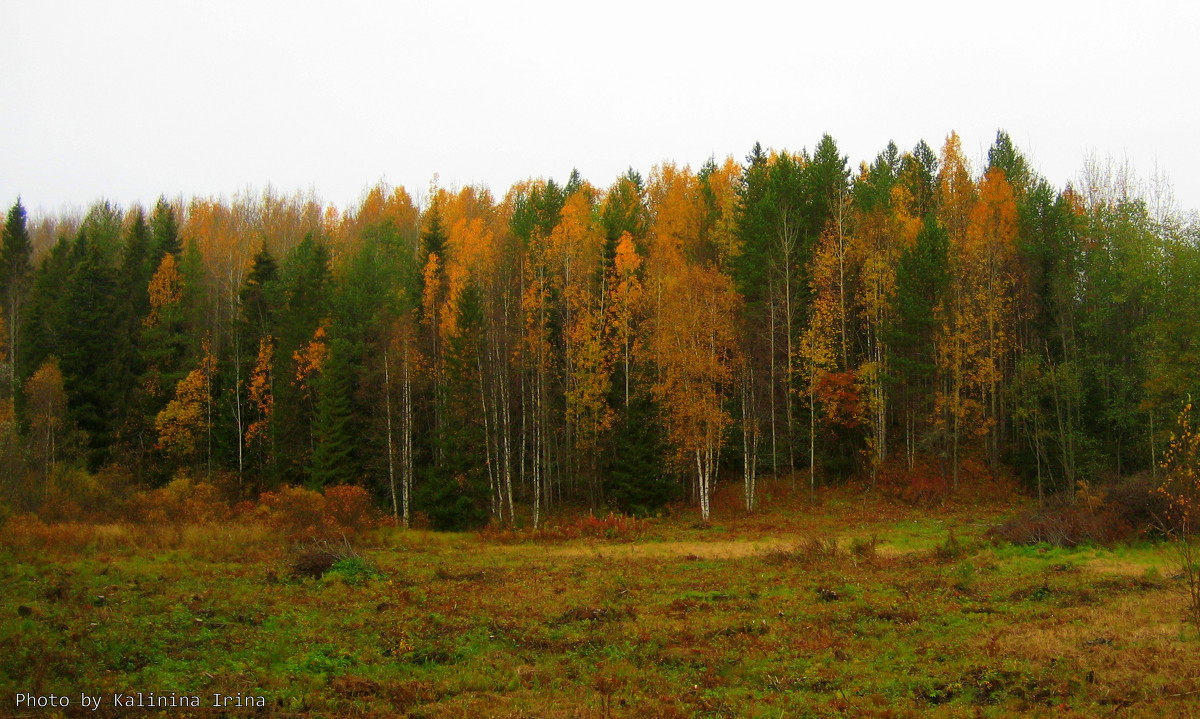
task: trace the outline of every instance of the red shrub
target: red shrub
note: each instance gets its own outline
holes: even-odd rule
[[[374,508],[370,494],[363,487],[352,485],[338,485],[324,488],[324,494],[328,516],[337,525],[356,532],[376,526],[378,522],[377,514]]]
[[[925,458],[918,458],[910,469],[905,461],[891,461],[880,468],[878,478],[878,486],[885,495],[910,503],[922,506],[931,506],[945,502],[951,492],[951,486],[948,478],[941,473],[936,465]]]
[[[274,492],[266,492],[261,495],[254,516],[294,540],[314,538],[335,538],[341,535],[351,535],[377,525],[377,514],[373,508],[369,493],[359,486],[343,485],[326,488],[323,493],[296,486],[284,485]]]

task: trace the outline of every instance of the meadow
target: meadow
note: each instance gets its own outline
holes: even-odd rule
[[[8,522],[0,546],[0,715],[124,717],[148,711],[120,704],[128,698],[175,698],[164,716],[375,717],[828,717],[1189,716],[1200,713],[1200,637],[1187,615],[1177,556],[1168,542],[1066,548],[996,542],[986,532],[1028,503],[1013,496],[916,508],[852,487],[823,490],[814,498],[786,502],[767,485],[757,514],[737,511],[734,487],[721,487],[708,525],[683,508],[656,519],[557,517],[552,529],[455,534],[381,527],[319,541],[298,540],[255,522],[105,524]],[[18,706],[17,697],[70,698],[67,707]],[[82,695],[100,697],[97,708],[81,705]]]

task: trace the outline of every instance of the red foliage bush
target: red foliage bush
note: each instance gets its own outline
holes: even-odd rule
[[[363,488],[351,485],[328,487],[321,493],[301,487],[284,485],[274,492],[263,492],[252,515],[293,540],[329,538],[358,533],[377,525],[378,521],[369,493]]]
[[[331,528],[326,528],[325,499],[320,493],[301,487],[283,485],[276,491],[262,493],[253,515],[271,528],[281,531],[290,538],[297,539],[306,536],[325,536]]]
[[[941,473],[936,465],[927,458],[918,458],[911,467],[903,460],[894,460],[880,467],[878,475],[878,487],[883,494],[911,504],[927,507],[944,503],[951,495],[951,485],[949,479]]]
[[[829,422],[848,429],[857,427],[862,423],[863,409],[857,374],[853,369],[838,373],[827,373],[819,380],[816,392]]]
[[[328,518],[341,527],[357,532],[372,528],[378,524],[378,518],[370,494],[363,487],[352,485],[338,485],[324,488],[324,494]]]

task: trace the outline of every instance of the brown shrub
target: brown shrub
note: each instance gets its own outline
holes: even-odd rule
[[[1155,484],[1146,477],[1138,477],[1112,486],[1095,488],[1083,482],[1076,497],[1058,496],[1050,499],[1042,506],[1030,509],[987,532],[991,538],[1016,544],[1034,544],[1041,543],[1069,547],[1084,544],[1108,545],[1150,536],[1158,531],[1158,522],[1165,508],[1164,499],[1154,491]]]
[[[108,465],[94,475],[82,469],[65,466],[57,468],[45,483],[43,500],[36,511],[45,521],[62,522],[105,519],[119,513],[122,503],[130,494],[130,477],[124,468],[118,465]]]
[[[928,458],[919,458],[910,469],[904,460],[893,460],[880,467],[877,480],[877,486],[884,495],[912,504],[925,507],[940,505],[950,496],[951,488],[949,481]]]
[[[324,536],[330,529],[326,527],[325,498],[320,493],[301,487],[284,485],[274,492],[265,492],[260,496],[258,505],[255,510],[255,515],[267,525],[285,534],[290,539],[300,539],[305,537]]]

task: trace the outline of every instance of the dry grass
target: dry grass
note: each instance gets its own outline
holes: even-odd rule
[[[984,652],[1027,660],[1036,666],[1071,665],[1077,667],[1079,684],[1088,684],[1102,702],[1117,706],[1138,705],[1138,714],[1152,715],[1157,706],[1168,717],[1181,709],[1173,700],[1200,693],[1200,678],[1196,674],[1197,641],[1194,628],[1183,621],[1179,594],[1170,588],[1137,593],[1096,606],[1062,610],[1041,621],[1012,626],[999,630],[984,645]]]

